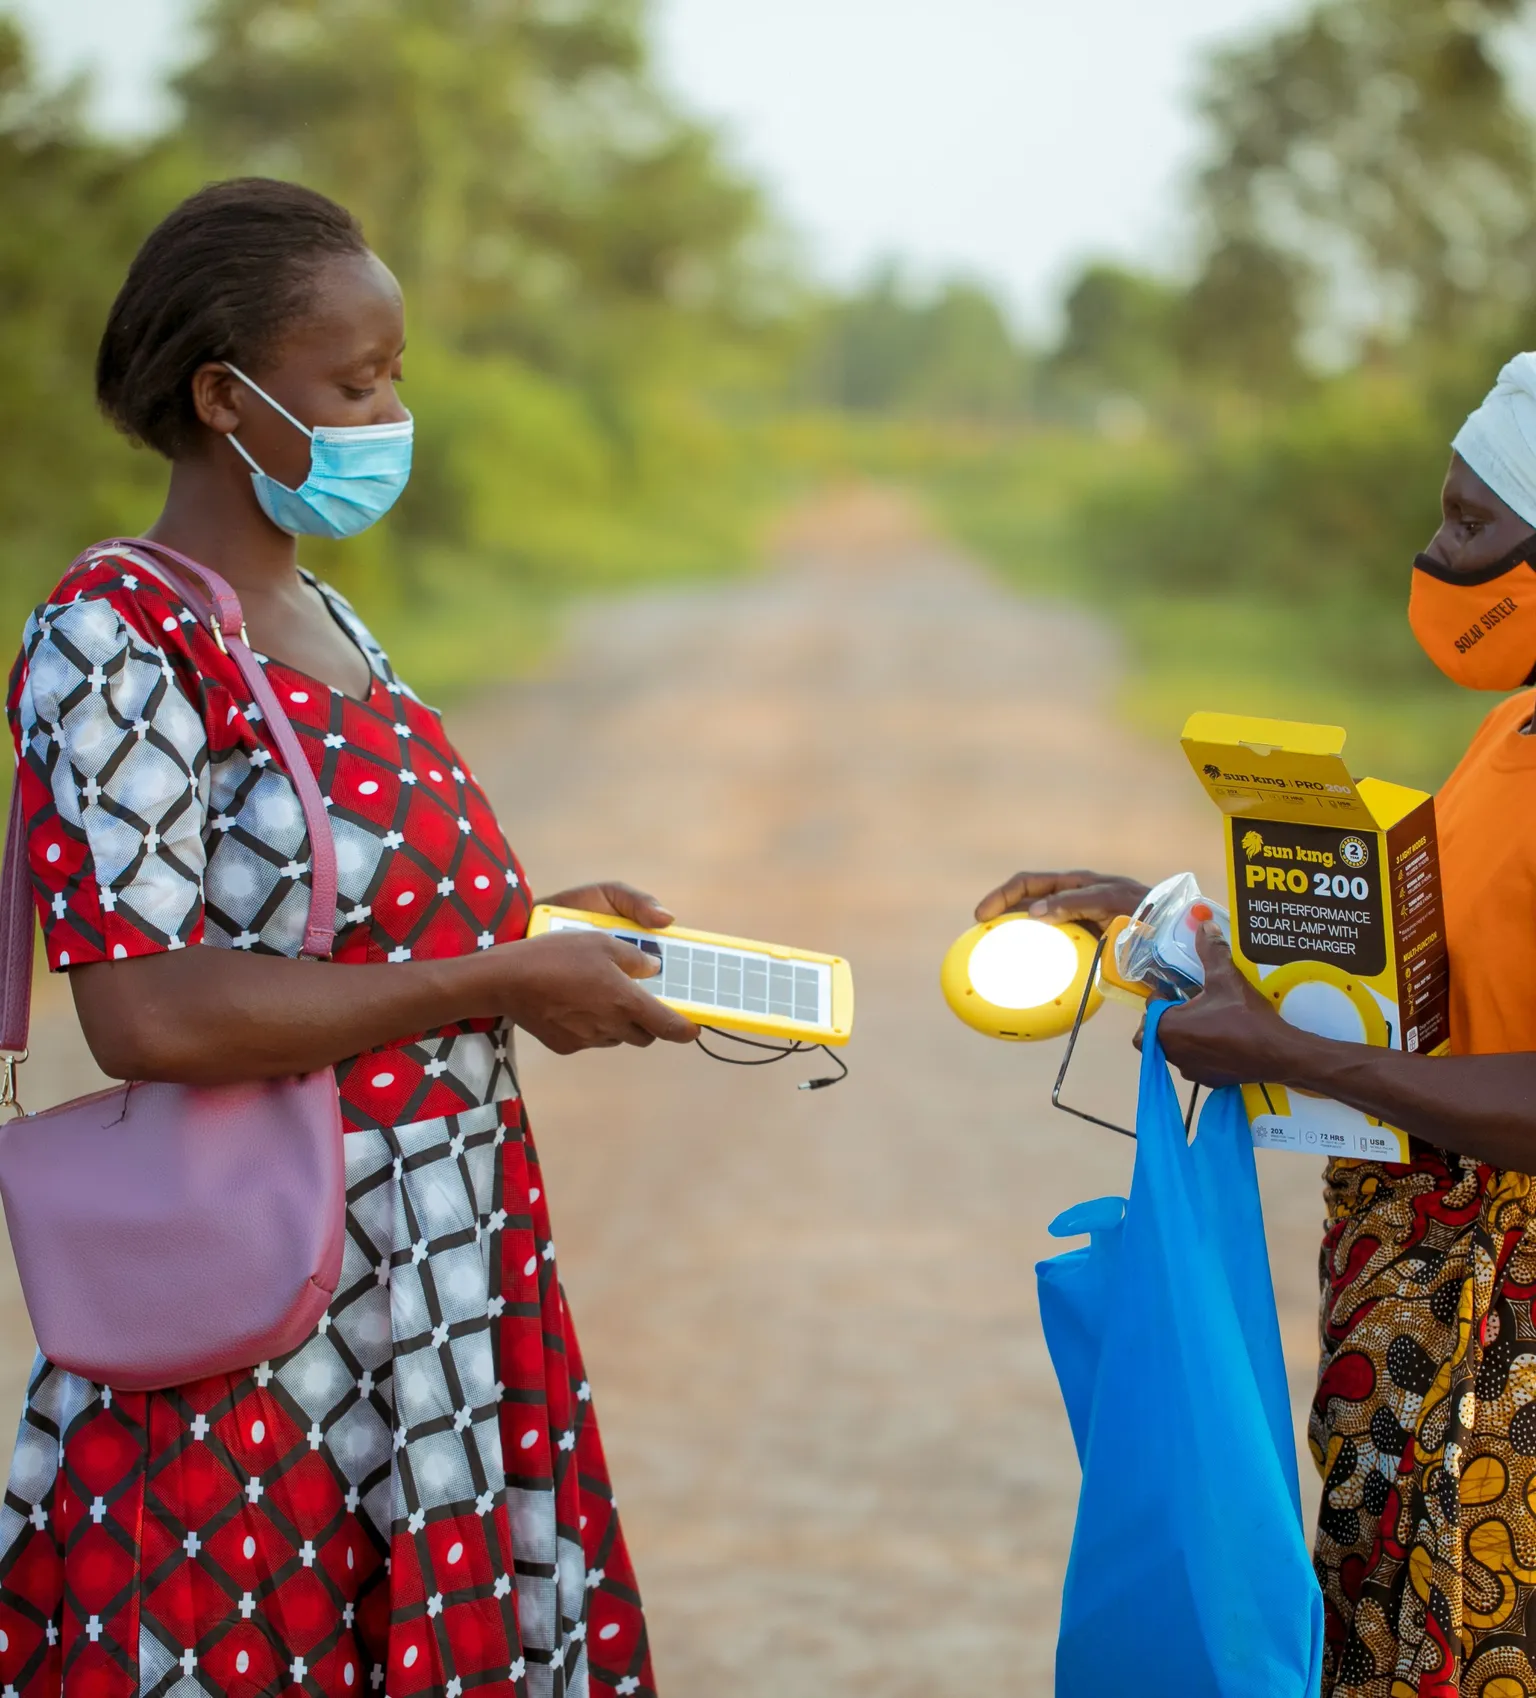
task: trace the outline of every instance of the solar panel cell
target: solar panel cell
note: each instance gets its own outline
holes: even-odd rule
[[[678,939],[614,931],[614,936],[659,959],[662,971],[652,979],[638,981],[653,994],[702,1010],[717,1009],[793,1022],[815,1029],[831,1022],[831,968],[817,963],[783,960],[745,950],[699,945]],[[562,916],[554,921],[554,929],[589,929],[586,923]]]

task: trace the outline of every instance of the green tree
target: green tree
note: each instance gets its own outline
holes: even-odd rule
[[[777,304],[758,193],[724,164],[712,134],[674,107],[651,72],[644,0],[200,0],[201,57],[176,79],[186,138],[216,174],[263,172],[302,180],[350,206],[406,289],[410,314],[409,394],[424,423],[412,484],[389,524],[342,551],[311,547],[306,555],[378,609],[393,600],[409,643],[430,619],[459,620],[443,589],[501,608],[595,582],[697,567],[739,550],[747,514],[732,434],[705,386],[733,361],[748,363]]]
[[[945,285],[926,312],[925,356],[912,376],[911,398],[920,408],[950,416],[996,418],[1018,413],[1024,401],[1029,362],[994,295],[979,283],[961,280]]]
[[[711,135],[669,105],[649,71],[639,0],[396,0],[386,9],[366,0],[206,0],[201,22],[206,51],[177,81],[189,136],[223,167],[291,175],[333,194],[357,211],[434,332],[467,349],[512,351],[554,370],[643,360],[652,333],[684,317],[729,324],[749,310],[750,238],[761,222],[756,192],[722,166]]]
[[[1199,196],[1213,280],[1236,254],[1283,256],[1312,291],[1305,308],[1315,322],[1362,321],[1366,333],[1406,337],[1425,330],[1437,336],[1504,314],[1528,297],[1536,246],[1536,146],[1498,50],[1500,32],[1527,13],[1526,0],[1319,0],[1295,21],[1214,58],[1199,106],[1212,138]],[[1260,295],[1253,295],[1254,334],[1262,327]]]
[[[906,411],[956,418],[999,418],[1018,413],[1024,400],[1027,359],[995,298],[977,283],[954,279],[925,294],[908,286],[894,265],[886,265],[864,288],[826,308],[811,340],[808,384],[814,398],[855,412]]]
[[[1176,284],[1111,263],[1095,262],[1084,268],[1065,294],[1063,332],[1048,365],[1048,376],[1058,386],[1096,396],[1121,393],[1144,401],[1165,389],[1176,379],[1181,292]]]
[[[175,149],[159,145],[144,151],[114,147],[89,137],[82,118],[82,89],[51,92],[40,89],[16,24],[0,18],[0,261],[0,510],[6,533],[6,567],[0,586],[0,616],[11,633],[81,545],[150,518],[160,473],[151,457],[136,453],[102,423],[93,402],[93,356],[109,304],[143,232],[162,207],[194,179]]]
[[[1304,270],[1294,257],[1268,244],[1236,235],[1220,243],[1210,253],[1179,308],[1176,342],[1190,374],[1198,381],[1241,388],[1256,396],[1288,396],[1300,389],[1306,380],[1299,354],[1304,325]]]

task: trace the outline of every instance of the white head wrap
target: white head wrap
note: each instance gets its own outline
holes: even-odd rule
[[[1505,365],[1495,386],[1481,406],[1470,415],[1452,443],[1453,449],[1509,507],[1536,528],[1536,353],[1522,351]]]

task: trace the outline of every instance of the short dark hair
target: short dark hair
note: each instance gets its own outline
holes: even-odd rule
[[[315,273],[327,258],[367,252],[363,231],[353,215],[321,194],[297,184],[265,178],[242,178],[211,184],[179,205],[152,231],[139,250],[109,314],[97,357],[96,388],[99,407],[121,432],[171,459],[193,439],[197,424],[190,386],[193,373],[207,361],[226,360],[247,370],[258,369],[284,330],[306,310]]]

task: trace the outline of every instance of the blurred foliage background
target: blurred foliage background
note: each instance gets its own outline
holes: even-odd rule
[[[1126,709],[1164,735],[1194,706],[1337,719],[1350,728],[1356,764],[1402,780],[1438,781],[1488,702],[1445,685],[1416,651],[1402,615],[1412,557],[1434,529],[1449,437],[1513,350],[1536,343],[1536,126],[1514,69],[1536,41],[1526,0],[1316,0],[1205,64],[1198,97],[1206,149],[1189,197],[1183,262],[1160,271],[1089,262],[1065,289],[1058,335],[1031,345],[979,280],[915,287],[893,264],[842,295],[815,286],[758,190],[727,162],[715,137],[665,96],[649,62],[644,0],[203,0],[197,56],[176,81],[177,118],[160,137],[128,146],[92,131],[87,89],[40,87],[17,25],[0,24],[0,488],[8,545],[0,599],[12,630],[80,544],[152,517],[162,468],[113,437],[91,406],[91,359],[103,314],[138,240],[177,199],[211,177],[253,170],[301,178],[352,206],[406,286],[412,315],[407,394],[421,422],[417,475],[395,519],[344,550],[306,555],[353,594],[420,687],[437,695],[526,667],[570,595],[749,566],[768,515],[798,492],[835,477],[878,476],[920,489],[947,527],[1033,594],[1088,600],[1118,621],[1130,649]]]
[[[786,357],[791,289],[756,191],[721,165],[713,138],[666,102],[650,75],[641,7],[630,0],[400,0],[384,8],[348,0],[210,0],[200,9],[200,53],[176,81],[179,121],[149,144],[111,145],[90,131],[87,89],[39,89],[19,27],[0,20],[0,402],[0,504],[9,530],[3,612],[12,629],[81,544],[149,522],[164,479],[159,461],[116,440],[94,416],[91,375],[98,329],[138,241],[177,200],[210,178],[252,171],[302,179],[350,205],[405,284],[410,310],[409,401],[423,422],[415,477],[392,522],[343,549],[307,545],[305,558],[356,596],[421,688],[436,695],[519,668],[537,651],[560,600],[582,590],[739,565],[751,559],[753,525],[773,495],[741,400],[762,393]]]
[[[842,383],[841,404],[884,414],[864,463],[922,484],[954,530],[1036,593],[1088,599],[1116,616],[1131,650],[1126,709],[1164,737],[1195,707],[1334,720],[1348,727],[1356,769],[1433,786],[1447,773],[1491,699],[1451,687],[1417,651],[1404,617],[1412,559],[1434,532],[1449,440],[1511,353],[1536,341],[1536,127],[1518,75],[1536,40],[1526,0],[1312,0],[1276,27],[1208,60],[1198,94],[1205,158],[1190,193],[1186,263],[1162,273],[1089,263],[1068,287],[1056,344],[973,353],[986,335],[968,289],[904,301],[889,279],[829,311],[819,370]],[[884,389],[863,373],[874,343],[883,346]],[[965,349],[934,369],[937,347]],[[947,431],[921,428],[942,411]]]

